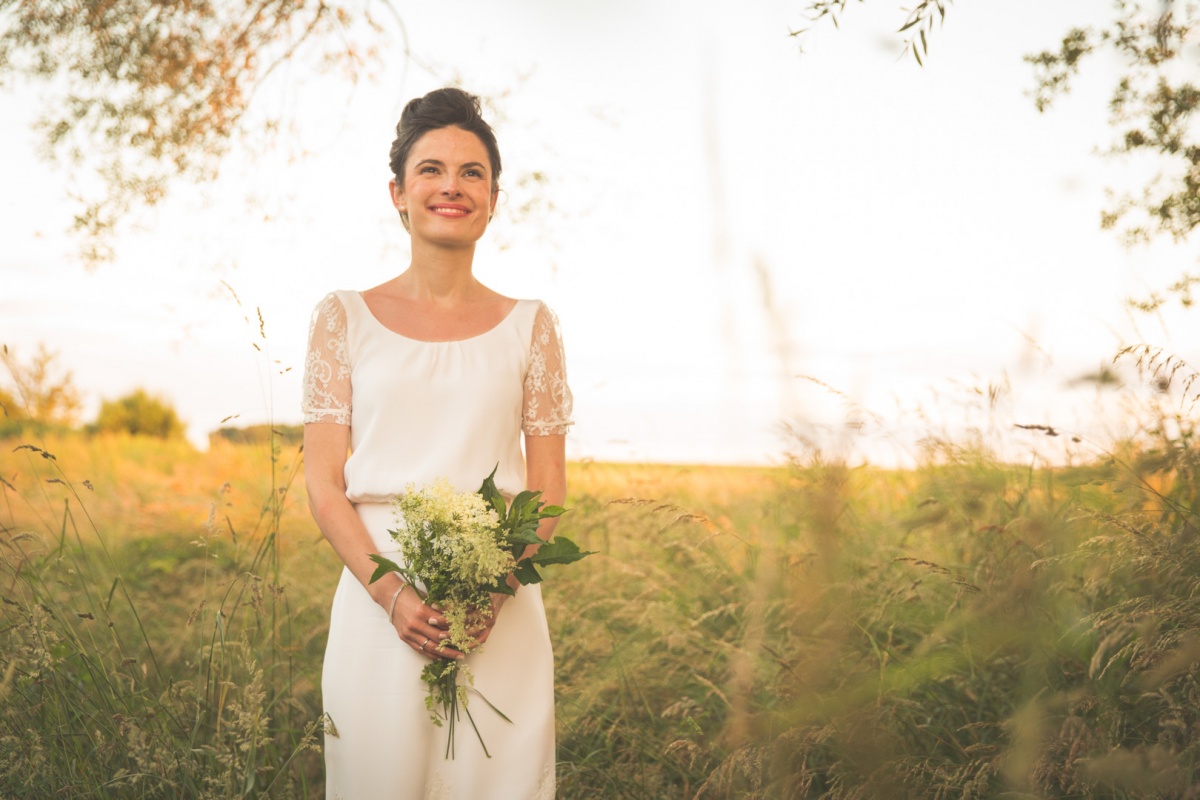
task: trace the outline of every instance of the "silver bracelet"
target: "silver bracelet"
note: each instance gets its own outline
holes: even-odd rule
[[[389,622],[393,621],[394,610],[398,599],[400,595],[409,584],[403,581],[401,586],[393,595],[389,608]]]

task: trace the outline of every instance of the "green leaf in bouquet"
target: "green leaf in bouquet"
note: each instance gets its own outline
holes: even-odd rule
[[[511,530],[515,532],[519,531],[536,530],[540,520],[536,517],[518,516],[514,516],[510,521],[509,526]]]
[[[529,545],[540,545],[545,541],[537,533],[537,527],[536,522],[530,522],[520,528],[509,531],[505,537],[505,544],[514,560],[519,560]]]
[[[513,596],[517,593],[515,591],[507,582],[507,575],[505,577],[497,580],[497,582],[487,589],[488,592]]]
[[[498,489],[495,483],[494,478],[499,466],[498,462],[490,474],[484,480],[478,492],[497,514],[501,520],[505,519],[507,511],[507,506],[502,494]]]
[[[521,585],[528,585],[542,582],[542,577],[530,559],[522,559],[513,570],[513,575],[517,578]]]
[[[532,556],[532,560],[539,565],[574,563],[591,554],[593,551],[581,551],[575,543],[569,539],[560,536],[542,545],[536,553]]]
[[[511,504],[512,513],[521,512],[522,514],[527,513],[536,513],[537,502],[541,495],[541,491],[524,490],[515,496]]]
[[[370,554],[370,559],[378,565],[370,578],[369,583],[373,583],[389,573],[394,572],[405,574],[404,570],[394,562],[379,554]]]
[[[499,716],[505,721],[513,725],[512,720],[486,698],[483,694],[473,687],[468,687],[468,691],[478,696]]]
[[[540,545],[545,541],[538,535],[536,525],[530,525],[518,530],[512,531],[505,537],[508,544],[533,545]]]
[[[551,518],[560,516],[566,513],[568,509],[555,505],[545,505],[539,512],[540,517],[545,518]]]

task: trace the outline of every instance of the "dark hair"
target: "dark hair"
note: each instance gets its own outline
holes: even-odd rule
[[[493,189],[498,185],[501,168],[501,157],[492,127],[482,118],[479,98],[458,88],[447,87],[432,91],[422,97],[409,101],[405,107],[396,128],[396,137],[392,144],[390,152],[390,167],[398,182],[403,183],[403,173],[407,159],[415,143],[425,134],[433,130],[449,127],[458,127],[476,135],[487,149],[491,168]]]

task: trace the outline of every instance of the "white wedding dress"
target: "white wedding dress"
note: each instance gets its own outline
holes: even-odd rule
[[[570,424],[571,402],[557,321],[547,306],[537,300],[520,300],[504,320],[485,333],[461,341],[429,342],[407,338],[381,325],[357,292],[337,291],[324,298],[314,312],[303,387],[304,421],[350,425],[351,453],[344,468],[348,495],[381,553],[400,559],[387,530],[397,525],[390,498],[411,483],[422,486],[444,476],[459,491],[475,491],[497,464],[496,484],[509,495],[525,489],[521,435],[563,434]],[[424,702],[428,691],[420,676],[427,660],[401,641],[386,616],[347,569],[343,571],[333,602],[322,679],[323,705],[328,716],[325,739],[327,800],[552,800],[555,794],[553,659],[539,586],[525,586],[504,605],[487,643],[468,657],[476,689],[513,721],[505,722],[475,694],[470,695],[470,710],[492,757],[486,757],[464,714],[458,726],[454,760],[445,759],[446,729],[434,726]]]

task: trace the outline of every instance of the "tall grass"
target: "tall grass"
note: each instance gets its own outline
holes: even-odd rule
[[[1185,418],[1149,426],[1145,439],[1076,467],[1036,469],[997,462],[984,449],[943,445],[912,471],[853,468],[811,454],[780,470],[573,463],[565,533],[600,554],[543,584],[557,657],[560,798],[749,798],[1194,797],[1200,708],[1195,672],[1200,659],[1200,570],[1195,513],[1200,461]],[[3,445],[0,552],[0,797],[321,797],[319,662],[339,563],[306,517],[296,451],[217,443],[209,453],[142,440],[65,438],[19,449],[17,440]]]
[[[320,726],[311,665],[318,655],[312,633],[322,625],[323,613],[304,586],[291,583],[313,571],[286,554],[279,536],[299,457],[269,448],[260,476],[270,483],[252,508],[236,508],[233,485],[247,478],[237,474],[210,494],[208,514],[187,513],[198,490],[187,470],[198,458],[185,444],[133,439],[59,440],[83,464],[75,465],[47,446],[10,443],[3,484],[6,518],[0,527],[4,672],[0,689],[0,795],[26,797],[156,797],[311,796],[320,782],[318,761],[311,757]]]
[[[1196,797],[1197,667],[1200,660],[1200,568],[1195,540],[1198,456],[1189,438],[1181,437],[1070,469],[1028,469],[994,462],[984,453],[946,447],[919,469],[902,473],[850,468],[814,458],[795,466],[733,516],[707,515],[704,495],[655,503],[583,497],[596,513],[576,538],[605,554],[579,583],[566,580],[547,589],[561,619],[554,638],[559,661],[562,797],[733,798]]]

